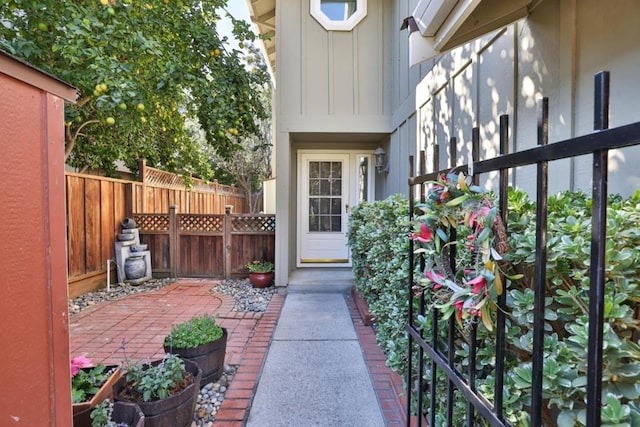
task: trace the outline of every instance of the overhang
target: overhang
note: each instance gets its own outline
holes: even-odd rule
[[[534,6],[534,0],[420,0],[411,16],[404,19],[401,29],[409,28],[410,52],[410,66],[415,65],[497,29],[505,26],[527,16],[542,0],[536,1]]]
[[[32,86],[50,93],[72,103],[76,102],[78,95],[78,90],[74,87],[52,75],[39,69],[19,58],[0,50],[0,72],[11,77],[24,82]]]
[[[266,60],[273,80],[275,75],[276,57],[276,47],[275,40],[276,24],[275,20],[276,10],[276,0],[246,0],[250,15],[250,18],[254,26],[255,31],[263,37],[260,48]]]

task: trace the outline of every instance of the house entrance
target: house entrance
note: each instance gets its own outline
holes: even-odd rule
[[[351,266],[350,252],[347,243],[347,234],[348,218],[351,207],[363,200],[371,199],[372,178],[369,171],[370,159],[371,154],[306,152],[300,154],[298,166],[298,199],[299,203],[297,227],[298,240],[297,267],[340,266]]]

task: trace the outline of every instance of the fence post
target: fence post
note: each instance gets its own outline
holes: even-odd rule
[[[147,185],[146,184],[147,178],[146,163],[146,159],[142,158],[138,160],[138,171],[139,181],[142,182],[141,207],[141,212],[146,213],[151,211],[147,209],[146,200]]]
[[[592,187],[592,213],[591,236],[589,307],[587,378],[587,427],[601,427],[602,397],[603,360],[605,292],[607,206],[608,192],[608,150],[602,149],[593,152]],[[603,130],[609,128],[609,106],[610,92],[608,71],[603,71],[595,75],[594,130]]]
[[[223,242],[224,252],[224,275],[225,279],[231,279],[231,257],[232,243],[232,223],[233,219],[231,215],[233,207],[232,205],[225,205],[224,230]]]
[[[176,278],[177,276],[178,254],[178,237],[177,214],[177,205],[172,205],[169,209],[169,249],[170,267],[170,271],[171,277]]]
[[[132,217],[134,213],[144,213],[142,212],[134,212],[135,208],[135,198],[134,183],[126,183],[124,186],[124,205],[125,217]]]

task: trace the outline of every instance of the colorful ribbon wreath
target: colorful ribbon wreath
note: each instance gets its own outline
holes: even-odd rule
[[[431,182],[425,202],[417,206],[422,213],[414,218],[411,237],[417,247],[415,253],[424,255],[424,267],[417,282],[417,287],[442,314],[445,319],[454,314],[459,325],[475,322],[479,319],[488,330],[493,330],[492,312],[497,308],[496,299],[504,290],[499,264],[508,250],[505,228],[492,197],[477,186],[471,185],[471,180],[462,173],[441,175],[437,181]]]

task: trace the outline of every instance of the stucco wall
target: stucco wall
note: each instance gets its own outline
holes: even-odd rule
[[[510,151],[526,149],[536,144],[536,121],[540,96],[550,97],[550,143],[591,132],[593,128],[593,77],[599,70],[611,71],[611,112],[610,123],[612,127],[639,121],[640,111],[633,106],[640,94],[633,74],[640,64],[640,3],[633,0],[610,2],[603,0],[560,1],[545,0],[524,20],[410,69],[407,64],[408,40],[405,33],[394,35],[398,42],[392,62],[396,64],[394,85],[396,96],[392,96],[393,130],[389,151],[391,164],[401,164],[408,152],[426,151],[430,171],[433,159],[433,144],[440,144],[440,168],[450,165],[448,146],[451,136],[458,137],[458,164],[468,161],[472,126],[479,126],[481,139],[481,159],[495,155],[498,145],[498,117],[502,114],[510,115]],[[627,149],[610,153],[610,191],[629,195],[638,188],[640,175],[633,166],[640,158],[639,149]],[[588,190],[590,186],[591,158],[553,162],[550,166],[550,192],[571,188]],[[535,190],[534,167],[516,169],[512,174],[513,183],[529,191]],[[406,176],[390,176],[385,189],[386,194],[406,191]],[[395,5],[393,22],[400,22],[412,6]]]

